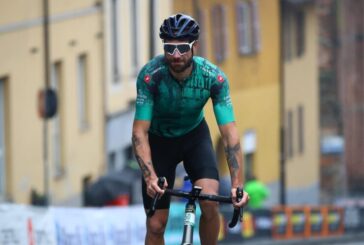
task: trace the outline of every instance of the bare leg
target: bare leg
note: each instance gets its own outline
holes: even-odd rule
[[[200,225],[199,230],[201,242],[202,245],[216,245],[217,243],[219,231],[220,223],[219,216],[218,203],[210,201],[200,201],[201,212]],[[218,181],[213,179],[199,179],[194,184],[198,186],[202,187],[202,193],[213,194],[217,194],[218,190]]]
[[[164,209],[160,210],[156,210],[153,216],[147,219],[146,223],[147,227],[147,231],[145,239],[145,245],[164,245],[164,234],[168,218],[169,210],[167,209]]]

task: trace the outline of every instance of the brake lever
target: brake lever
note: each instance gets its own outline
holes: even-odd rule
[[[147,216],[150,217],[154,215],[156,207],[157,202],[160,197],[160,194],[158,193],[156,193],[153,199],[151,208],[147,211]],[[165,178],[163,177],[159,177],[158,180],[158,186],[161,188],[163,188],[165,182]]]
[[[234,207],[234,210],[232,219],[229,224],[229,228],[233,228],[237,223],[238,219],[241,223],[242,222],[243,214],[243,207]],[[243,189],[242,189],[238,187],[236,190],[236,198],[237,202],[241,201],[241,200],[243,197]]]

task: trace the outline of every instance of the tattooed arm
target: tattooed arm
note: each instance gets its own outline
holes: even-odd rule
[[[223,143],[227,161],[228,166],[230,171],[231,179],[231,187],[232,185],[231,196],[232,194],[234,204],[238,206],[243,206],[247,203],[249,198],[247,193],[244,191],[244,196],[242,200],[238,203],[235,202],[236,190],[237,187],[243,188],[243,156],[240,144],[240,140],[238,132],[236,126],[234,122],[222,125],[219,125],[219,129],[222,136]]]
[[[220,125],[219,127],[222,137],[227,163],[230,171],[232,187],[242,187],[243,181],[242,182],[243,172],[243,157],[240,142],[239,136],[234,122],[229,124]]]
[[[135,120],[133,126],[132,143],[135,156],[143,175],[143,177],[146,183],[148,196],[149,195],[153,197],[156,192],[163,193],[163,191],[158,187],[157,180],[158,179],[153,167],[150,147],[148,139],[148,132],[150,125],[150,121]]]

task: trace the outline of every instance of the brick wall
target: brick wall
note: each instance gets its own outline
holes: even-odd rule
[[[364,81],[363,72],[364,68],[363,59],[364,54],[363,43],[363,25],[364,19],[363,15],[364,7],[364,1],[350,0],[344,1],[337,1],[338,7],[338,23],[339,31],[338,33],[339,41],[337,69],[340,86],[340,95],[342,103],[343,123],[345,142],[345,152],[344,161],[347,167],[348,181],[349,191],[353,194],[364,194],[364,101]]]

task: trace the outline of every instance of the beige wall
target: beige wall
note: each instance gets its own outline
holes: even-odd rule
[[[17,1],[3,1],[1,2],[1,6],[0,25],[9,24],[13,24],[19,22],[28,20],[32,20],[39,17],[42,12],[42,8],[38,8],[41,6],[41,0],[35,1],[19,0]]]
[[[80,192],[81,178],[88,174],[95,176],[100,173],[104,164],[103,152],[104,142],[103,127],[104,123],[103,110],[103,85],[102,40],[99,36],[101,32],[100,17],[100,13],[60,23],[54,25],[54,35],[52,41],[53,46],[52,53],[52,61],[58,61],[63,59],[65,75],[63,80],[64,84],[63,103],[63,110],[65,117],[62,121],[64,129],[63,136],[65,140],[64,148],[66,172],[67,178],[63,181],[54,181],[54,189],[58,194],[61,199],[67,198],[74,192]],[[90,123],[86,130],[81,130],[78,125],[77,88],[77,57],[82,54],[88,55],[87,73],[90,86],[88,91],[90,100]],[[71,48],[68,44],[70,40],[74,40],[78,43]]]
[[[56,19],[50,24],[50,40],[51,62],[62,61],[62,77],[61,84],[63,91],[60,102],[61,122],[63,129],[62,139],[64,174],[55,179],[52,158],[53,144],[51,140],[53,133],[53,120],[49,120],[49,156],[50,176],[49,183],[52,194],[53,203],[63,202],[74,196],[78,196],[81,190],[81,177],[87,174],[95,175],[99,173],[104,163],[103,149],[104,145],[103,132],[103,92],[102,62],[101,12],[94,8],[94,1],[67,1],[67,4],[60,5],[58,1],[50,1],[50,13],[58,13],[51,16]],[[25,203],[29,202],[31,188],[35,188],[39,192],[43,192],[43,122],[37,114],[37,94],[44,84],[43,45],[42,28],[39,21],[42,13],[42,1],[27,1],[4,1],[0,10],[0,52],[2,59],[0,66],[0,77],[7,77],[7,89],[9,100],[7,107],[8,115],[6,129],[8,136],[6,148],[7,184],[8,194],[11,199],[20,203]],[[89,86],[88,95],[90,99],[90,116],[89,127],[84,130],[80,130],[78,122],[77,87],[77,59],[80,54],[88,54],[88,66],[87,71]]]
[[[279,132],[278,128],[279,116],[278,112],[279,108],[275,98],[279,88],[275,86],[267,86],[259,89],[252,89],[248,91],[239,91],[234,93],[232,97],[238,130],[242,136],[246,130],[251,129],[255,130],[257,138],[257,150],[255,156],[255,166],[254,171],[264,183],[276,183],[279,175],[278,163],[279,155]],[[209,103],[206,109],[206,117],[209,122],[210,128],[215,145],[218,143],[219,133],[214,116],[211,103]],[[245,105],[252,104],[252,101],[258,101],[260,102],[253,105],[255,106],[242,106]]]
[[[287,159],[286,163],[287,179],[287,186],[293,189],[309,187],[318,183],[319,179],[319,135],[318,98],[319,94],[318,85],[317,46],[317,24],[314,6],[305,6],[306,20],[305,24],[306,28],[305,39],[306,46],[305,51],[302,57],[294,58],[285,63],[285,71],[284,75],[285,85],[285,111],[293,110],[293,142],[293,157]],[[304,139],[305,137],[304,154],[298,153],[298,133],[297,108],[301,104],[304,108]]]
[[[207,42],[203,45],[207,45],[207,58],[215,63],[213,52],[212,18],[211,11],[213,6],[220,3],[224,5],[226,11],[227,21],[227,59],[218,65],[227,75],[229,79],[231,94],[234,105],[235,116],[240,136],[242,137],[247,130],[253,129],[256,133],[257,141],[257,145],[254,162],[254,172],[264,183],[268,183],[273,185],[277,185],[279,178],[279,43],[280,39],[279,34],[279,1],[275,0],[265,1],[258,1],[259,13],[261,44],[261,49],[258,53],[250,55],[241,55],[238,53],[236,23],[236,1],[222,0],[211,1],[205,0],[195,1],[197,7],[199,6],[206,16],[205,23],[207,38]],[[220,136],[210,103],[206,108],[206,117],[209,123],[213,141],[217,147]],[[174,0],[175,12],[181,11],[193,15],[193,1],[182,1]],[[220,156],[221,165],[225,165],[225,158]],[[224,152],[218,150],[221,156]],[[222,172],[227,170],[222,166]],[[271,195],[277,195],[276,192]]]

